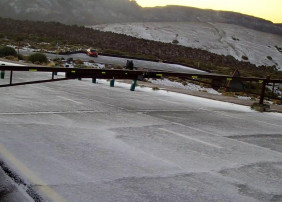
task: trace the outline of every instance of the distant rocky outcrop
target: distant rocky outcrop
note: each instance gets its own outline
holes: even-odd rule
[[[172,6],[149,8],[141,8],[135,1],[123,0],[67,0],[69,1],[61,0],[0,0],[0,16],[23,20],[24,19],[40,21],[55,21],[67,24],[90,25],[102,23],[144,22],[216,22],[234,24],[265,32],[267,32],[282,35],[282,29],[281,24],[274,24],[269,21],[254,17],[237,13],[220,11],[206,10],[189,7]]]

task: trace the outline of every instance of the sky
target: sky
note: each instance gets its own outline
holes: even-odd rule
[[[161,6],[170,5],[181,5],[207,9],[219,10],[232,11],[250,15],[262,18],[271,21],[275,23],[282,23],[282,0],[225,0],[135,0],[140,6],[145,7]]]

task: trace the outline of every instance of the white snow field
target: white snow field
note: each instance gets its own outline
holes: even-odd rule
[[[150,23],[134,23],[112,24],[107,24],[92,26],[92,28],[97,30],[114,32],[145,39],[170,43],[176,39],[179,41],[179,45],[206,50],[214,53],[234,56],[236,59],[241,60],[243,55],[248,57],[250,62],[257,65],[267,65],[271,66],[276,65],[278,69],[282,70],[282,53],[278,51],[275,46],[282,47],[282,36],[261,32],[235,25],[218,23],[195,23],[191,22],[155,23]],[[267,56],[269,56],[273,59],[268,59]]]

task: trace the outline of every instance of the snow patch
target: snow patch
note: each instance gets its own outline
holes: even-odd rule
[[[175,81],[171,81],[168,79],[159,79],[155,80],[151,79],[149,81],[154,84],[156,84],[166,86],[179,88],[184,89],[195,91],[205,91],[211,94],[221,95],[221,93],[220,93],[215,90],[211,88],[205,88],[195,84],[189,83],[186,84],[188,85],[182,85],[184,84]]]
[[[92,26],[93,29],[118,33],[140,38],[168,43],[172,43],[173,39],[179,41],[178,45],[181,45],[189,47],[203,49],[216,54],[231,55],[237,59],[242,61],[242,56],[244,55],[248,57],[250,62],[257,65],[264,65],[271,66],[276,65],[282,72],[282,55],[274,46],[282,47],[282,36],[257,31],[236,25],[219,23],[180,22],[168,23],[147,22],[145,23],[132,23],[112,24],[108,24]],[[267,59],[267,56],[271,56],[272,60]]]

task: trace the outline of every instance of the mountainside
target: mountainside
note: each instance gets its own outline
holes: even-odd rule
[[[93,29],[129,35],[129,36],[168,43],[172,43],[173,41],[179,45],[206,50],[213,53],[233,56],[238,60],[244,61],[243,56],[245,56],[249,59],[245,60],[257,65],[275,66],[282,71],[282,53],[280,49],[282,46],[282,37],[274,34],[261,32],[246,28],[241,26],[221,23],[208,23],[190,22],[185,23],[181,22],[177,23],[167,23],[133,23],[111,24],[97,25],[92,27]]]
[[[123,0],[67,0],[69,1],[61,0],[0,0],[0,16],[18,19],[23,19],[49,21],[56,21],[68,24],[91,25],[103,23],[145,22],[213,22],[234,24],[261,31],[282,35],[282,27],[271,22],[250,16],[232,12],[228,12],[198,9],[189,7],[172,6],[149,8],[141,8],[135,1]]]
[[[35,46],[41,49],[43,44],[53,45],[54,50],[57,43],[62,44],[68,48],[80,46],[96,48],[103,53],[112,55],[148,59],[152,59],[158,61],[167,61],[192,67],[198,67],[206,71],[223,74],[230,74],[236,69],[240,70],[241,75],[264,77],[269,74],[273,78],[281,78],[282,72],[277,71],[275,67],[271,66],[257,66],[247,61],[237,61],[234,57],[215,54],[204,50],[181,46],[156,41],[140,39],[122,34],[117,34],[110,32],[103,32],[80,26],[70,26],[52,22],[41,22],[23,21],[0,18],[0,45],[5,45],[18,44],[18,38],[22,38],[25,40],[20,43],[25,46]]]

